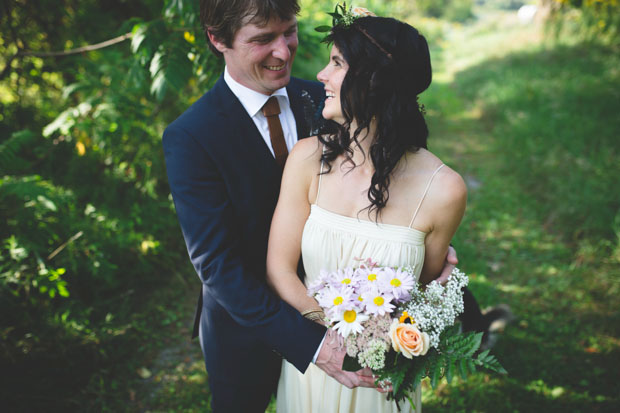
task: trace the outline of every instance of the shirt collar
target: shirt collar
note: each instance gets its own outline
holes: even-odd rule
[[[235,81],[229,73],[227,67],[225,67],[224,74],[224,80],[233,93],[240,101],[250,116],[253,117],[259,112],[270,96],[265,95],[255,91]],[[286,102],[290,104],[286,88],[284,87],[275,91],[271,96],[279,96],[284,98]]]

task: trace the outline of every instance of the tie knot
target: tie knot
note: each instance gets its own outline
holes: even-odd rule
[[[271,96],[262,108],[262,113],[263,111],[264,116],[268,117],[278,115],[280,114],[280,107],[278,103],[277,99],[275,96]]]

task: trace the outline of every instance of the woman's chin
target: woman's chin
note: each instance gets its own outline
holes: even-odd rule
[[[341,115],[337,115],[329,111],[324,108],[322,112],[322,115],[324,119],[329,120],[342,124],[344,123],[344,120]]]

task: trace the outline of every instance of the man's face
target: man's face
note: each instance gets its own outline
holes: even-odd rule
[[[260,93],[271,95],[274,91],[286,86],[289,82],[293,63],[298,44],[297,31],[297,21],[295,17],[285,21],[275,17],[262,26],[248,22],[239,29],[234,38],[231,49],[211,37],[212,42],[219,51],[223,53],[228,70],[233,79],[245,86]]]

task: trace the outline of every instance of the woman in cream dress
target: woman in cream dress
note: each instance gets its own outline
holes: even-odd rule
[[[425,148],[428,132],[416,96],[427,88],[431,79],[430,59],[426,40],[413,27],[393,19],[376,17],[364,17],[347,24],[333,26],[329,40],[333,43],[329,64],[316,76],[325,86],[327,96],[322,116],[330,121],[333,133],[301,140],[290,153],[284,172],[280,196],[271,227],[267,263],[268,281],[279,295],[302,313],[319,308],[315,300],[307,295],[306,287],[317,278],[321,269],[331,270],[359,265],[359,259],[370,258],[381,265],[392,266],[411,265],[422,283],[429,283],[442,269],[450,241],[462,219],[466,202],[466,187],[461,177]],[[284,360],[277,395],[277,412],[398,412],[396,403],[387,401],[386,395],[377,389],[344,387],[311,363],[304,375]],[[301,253],[306,274],[305,285],[298,278],[296,270]],[[417,412],[421,412],[421,395],[419,387],[412,396]],[[401,411],[413,411],[408,403],[400,403]]]

